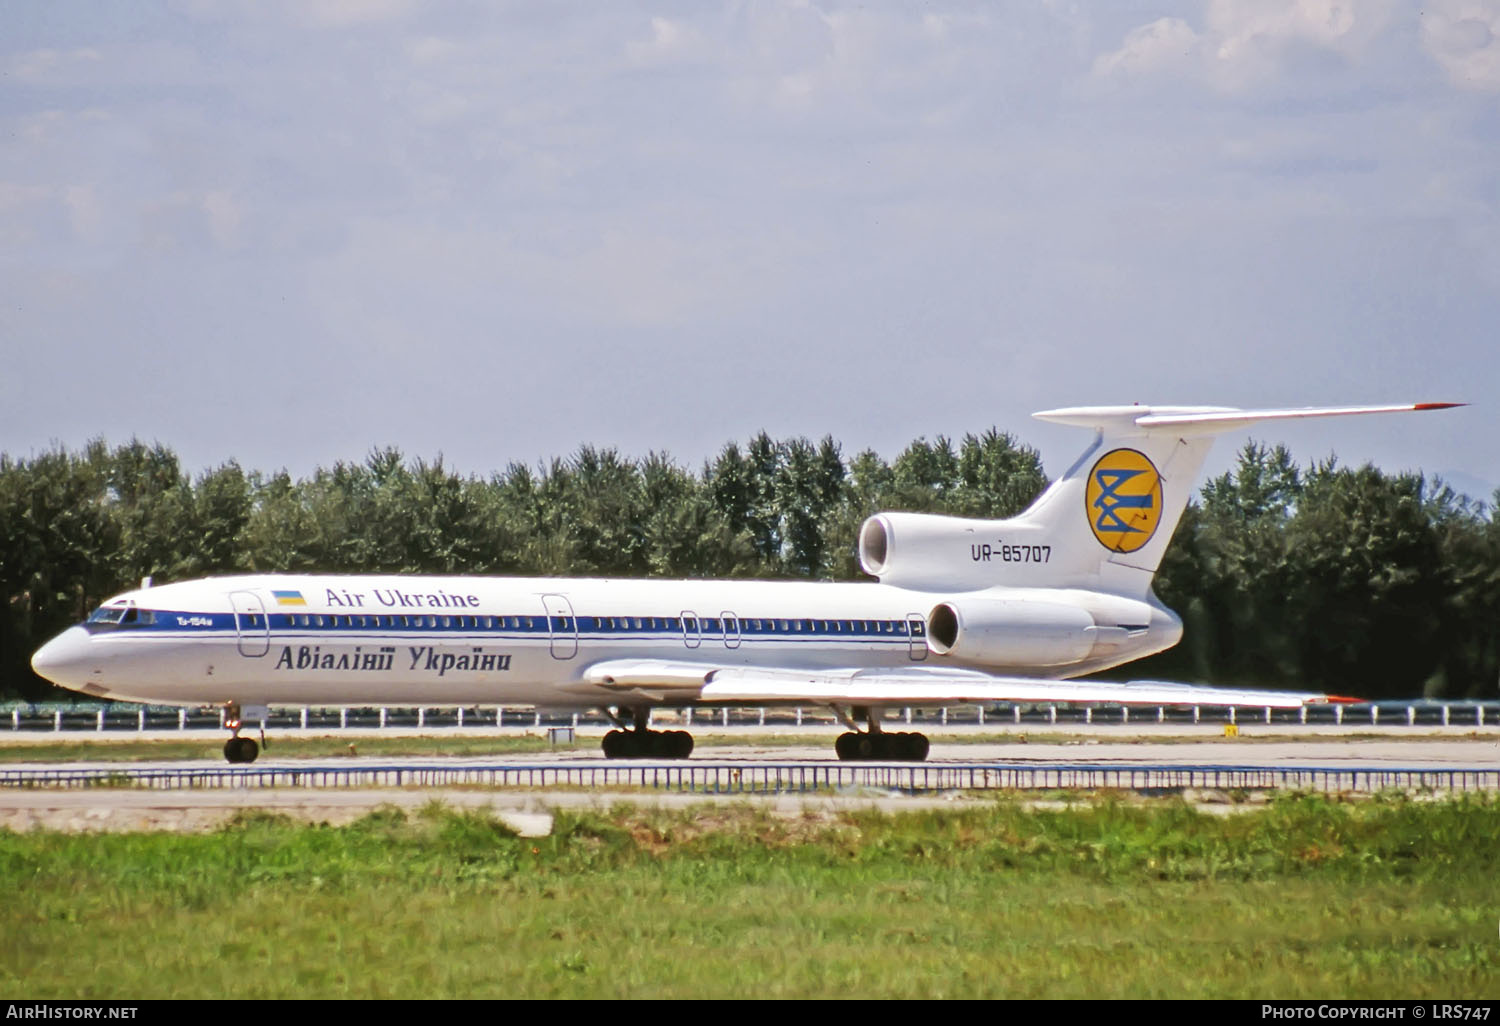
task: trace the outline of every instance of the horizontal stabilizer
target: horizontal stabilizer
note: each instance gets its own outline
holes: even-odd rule
[[[1176,428],[1179,434],[1217,434],[1241,429],[1263,421],[1423,411],[1456,408],[1467,404],[1447,402],[1406,403],[1405,404],[1252,410],[1219,407],[1161,406],[1110,406],[1065,408],[1038,412],[1032,415],[1037,419],[1074,426],[1127,431],[1132,427],[1143,430]]]

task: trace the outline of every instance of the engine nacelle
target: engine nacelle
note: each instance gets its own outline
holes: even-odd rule
[[[1095,644],[1096,619],[1085,609],[1062,603],[1023,599],[977,599],[969,601],[946,601],[934,606],[927,618],[928,646],[934,653],[997,668],[1029,668],[1063,666],[1078,663],[1089,657]]]
[[[1010,566],[1003,558],[1024,559],[1040,562],[1052,559],[1051,545],[1027,544],[1044,540],[1037,526],[1016,520],[986,520],[917,513],[879,513],[867,519],[861,527],[858,550],[862,569],[886,583],[905,588],[946,591],[987,588],[1004,582],[999,573]],[[1027,570],[1041,569],[1032,564]]]

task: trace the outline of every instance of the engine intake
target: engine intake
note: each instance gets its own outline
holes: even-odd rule
[[[1014,542],[1025,541],[1036,529],[1013,521],[983,520],[919,513],[879,513],[867,519],[861,527],[858,549],[860,563],[865,572],[897,586],[948,592],[994,586],[1005,565],[991,560],[992,551],[998,561],[1000,548],[996,539],[1003,535]],[[1033,547],[1039,556],[1042,547]]]
[[[1069,665],[1086,659],[1093,648],[1094,617],[1086,610],[1058,603],[1021,599],[989,599],[963,602],[950,601],[936,604],[927,617],[928,646],[935,654],[996,667],[1032,668]]]

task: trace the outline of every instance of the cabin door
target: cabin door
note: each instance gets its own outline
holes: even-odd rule
[[[578,651],[578,636],[577,621],[570,603],[566,596],[555,594],[542,596],[549,631],[551,655],[556,659],[565,660],[573,658]]]
[[[261,657],[267,654],[269,647],[269,621],[260,598],[252,592],[238,591],[229,594],[235,621],[238,649],[241,655],[248,657]]]
[[[682,610],[681,615],[681,621],[685,646],[690,649],[698,648],[702,640],[702,630],[701,623],[696,613],[691,610]]]
[[[920,613],[909,613],[907,617],[909,641],[909,659],[913,661],[921,661],[927,659],[928,651],[925,619]]]
[[[721,621],[724,632],[724,642],[726,647],[731,649],[738,648],[741,642],[741,636],[738,617],[733,611],[725,610],[721,614]]]

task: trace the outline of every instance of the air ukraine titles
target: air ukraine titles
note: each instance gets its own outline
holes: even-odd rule
[[[375,652],[365,652],[357,645],[352,652],[329,652],[316,645],[283,646],[276,664],[277,669],[304,670],[381,671],[393,669],[396,647],[382,646]],[[411,662],[407,672],[422,671],[444,676],[449,671],[505,672],[510,669],[511,655],[507,653],[487,653],[480,646],[462,654],[443,652],[434,646],[407,646]]]
[[[440,589],[435,593],[420,594],[403,592],[398,589],[377,589],[372,590],[375,600],[385,607],[418,608],[472,608],[480,606],[480,598],[476,595],[452,595]],[[352,593],[346,590],[340,591],[325,587],[327,605],[348,608],[365,608],[365,593]]]

